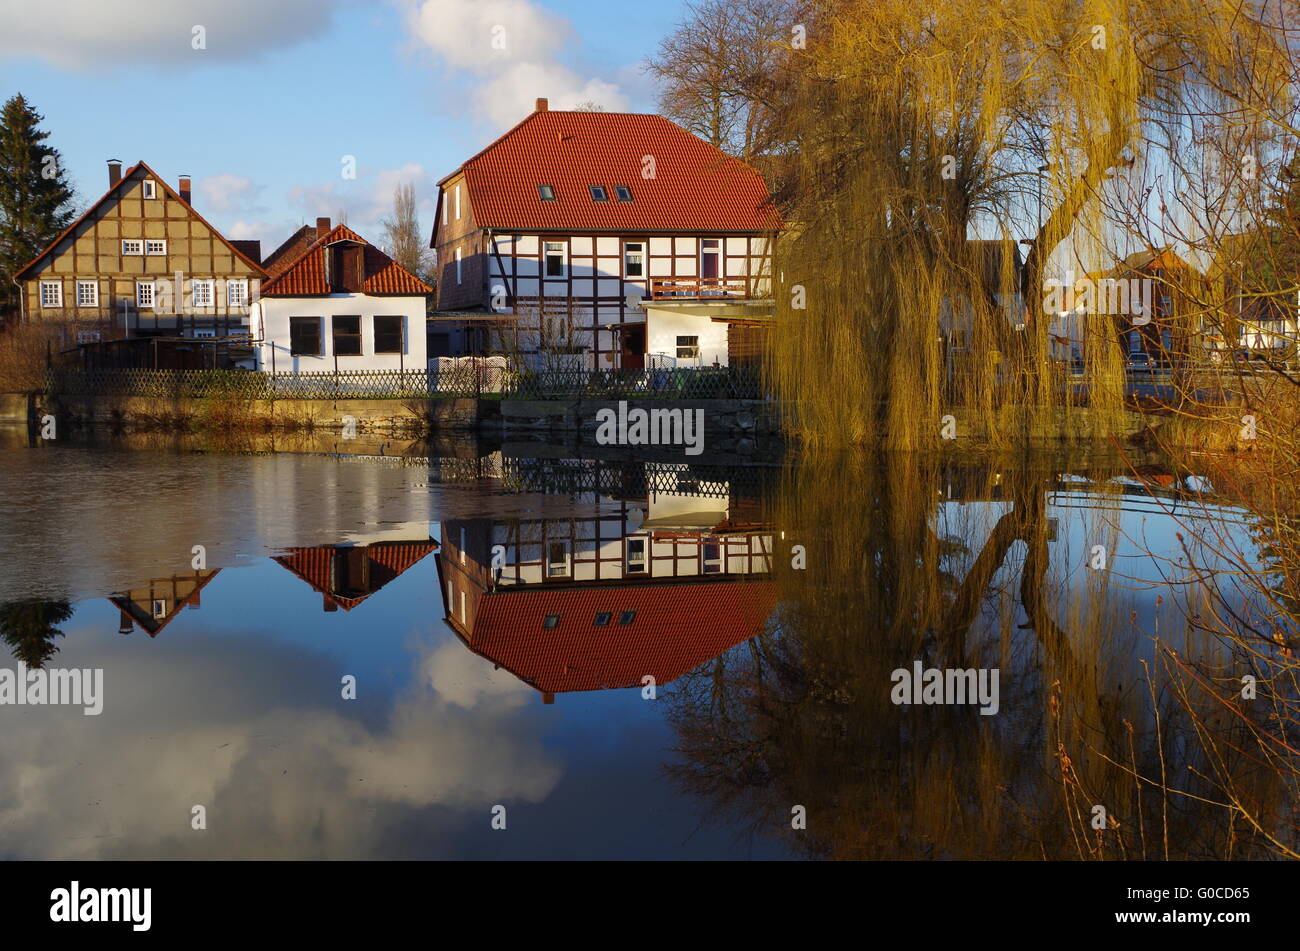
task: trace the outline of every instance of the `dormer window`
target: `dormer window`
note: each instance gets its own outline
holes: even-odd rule
[[[550,202],[555,201],[555,193],[553,187],[548,184],[539,184],[538,189],[540,200],[546,202]]]
[[[608,196],[604,186],[598,185],[591,185],[590,191],[593,202],[604,202],[608,201]]]
[[[628,186],[620,185],[615,185],[615,191],[616,197],[619,202],[630,202],[633,200],[631,191]]]
[[[152,199],[156,198],[156,183],[152,180],[144,180],[142,183],[142,194],[145,199]]]

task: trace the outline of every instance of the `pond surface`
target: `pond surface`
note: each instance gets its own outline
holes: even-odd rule
[[[0,705],[0,853],[9,858],[1078,858],[1080,821],[1094,801],[1109,803],[1126,831],[1099,846],[1128,859],[1168,846],[1127,832],[1160,796],[1135,801],[1121,758],[1141,773],[1163,752],[1171,773],[1194,777],[1200,753],[1152,730],[1159,635],[1192,656],[1221,661],[1221,648],[1186,620],[1208,577],[1226,577],[1230,549],[1256,557],[1248,516],[1218,499],[1203,476],[1130,460],[1046,456],[965,460],[895,456],[734,461],[595,457],[560,447],[452,447],[405,457],[197,452],[96,437],[33,445],[11,437],[0,451],[0,667],[102,670],[102,712],[88,717],[78,705]],[[895,671],[932,668],[998,671],[996,704],[896,702]],[[1175,816],[1172,854],[1212,858],[1221,844],[1205,814]]]

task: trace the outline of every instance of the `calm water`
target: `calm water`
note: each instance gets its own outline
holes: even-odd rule
[[[80,707],[0,706],[0,853],[9,858],[507,858],[1076,857],[1079,806],[1105,800],[1126,821],[1141,811],[1117,757],[1145,769],[1159,752],[1149,689],[1157,635],[1212,661],[1221,649],[1186,622],[1206,574],[1223,568],[1228,544],[1254,556],[1248,518],[1217,500],[1204,477],[1112,459],[765,459],[745,465],[592,457],[549,446],[492,451],[468,444],[402,457],[218,453],[73,439],[32,449],[12,433],[0,455],[0,627],[8,647],[0,665],[103,669],[103,713],[85,717]],[[998,669],[1000,694],[995,716],[968,705],[898,705],[891,700],[893,670],[923,667]],[[1193,810],[1174,816],[1174,853],[1210,858],[1218,847],[1215,821]],[[1200,754],[1186,746],[1165,758],[1192,777]],[[1106,844],[1129,858],[1152,845],[1144,837]],[[191,828],[194,806],[205,807],[206,830]]]

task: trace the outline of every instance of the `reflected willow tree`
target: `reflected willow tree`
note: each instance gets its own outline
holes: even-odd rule
[[[15,658],[32,668],[42,667],[60,648],[53,642],[65,633],[57,627],[71,618],[73,611],[69,602],[61,600],[21,600],[17,601],[0,602],[0,637],[11,649]]]
[[[1198,723],[1183,715],[1179,698],[1144,654],[1145,637],[1131,624],[1133,594],[1104,571],[1077,577],[1077,565],[1051,564],[1069,544],[1056,544],[1047,500],[1073,466],[1099,480],[1126,472],[1125,464],[1057,463],[1019,456],[963,466],[909,453],[863,458],[808,459],[792,470],[774,502],[773,519],[788,543],[806,546],[806,569],[776,558],[781,601],[768,631],[676,684],[669,696],[670,718],[679,736],[672,776],[716,810],[758,832],[780,835],[806,855],[841,858],[1160,858],[1271,854],[1269,837],[1234,819],[1202,776],[1224,770],[1270,815],[1281,807],[1279,783],[1232,750],[1232,718],[1210,713]],[[974,705],[899,706],[891,698],[893,670],[910,670],[916,660],[926,668],[997,668],[1000,672],[1000,710],[984,717]],[[1185,625],[1161,634],[1181,655],[1222,662],[1202,633]],[[1085,516],[1085,538],[1107,537],[1108,506],[1098,503],[1098,514]],[[1197,737],[1201,730],[1218,731],[1225,741],[1212,759]],[[807,830],[791,829],[791,809],[799,804],[807,809]],[[1119,505],[1099,486],[1087,498]],[[1097,805],[1105,808],[1106,828],[1094,828]]]

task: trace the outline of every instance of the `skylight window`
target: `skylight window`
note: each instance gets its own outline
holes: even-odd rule
[[[600,185],[591,185],[590,190],[593,202],[604,202],[608,201],[608,196],[605,187]]]
[[[615,188],[616,197],[619,202],[630,202],[633,200],[631,191],[628,186],[620,185],[616,185]]]
[[[553,187],[548,184],[539,184],[538,188],[540,199],[543,201],[555,201],[555,195]]]

